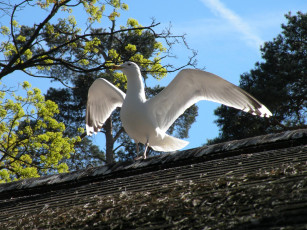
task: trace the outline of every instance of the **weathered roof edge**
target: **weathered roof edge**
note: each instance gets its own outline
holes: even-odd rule
[[[293,146],[302,144],[301,140],[306,143],[307,137],[307,129],[298,129],[298,130],[282,132],[282,133],[264,135],[255,137],[221,143],[177,152],[163,154],[159,156],[150,157],[145,160],[140,160],[133,162],[120,162],[108,165],[85,169],[73,172],[27,179],[15,182],[0,184],[0,193],[7,193],[11,191],[17,192],[21,190],[31,190],[44,187],[46,189],[50,186],[55,186],[67,183],[72,184],[82,181],[88,181],[92,178],[111,177],[112,174],[130,175],[121,173],[132,170],[138,172],[145,168],[154,168],[158,169],[171,167],[196,162],[204,158],[215,159],[229,156],[233,156],[232,152],[236,155],[240,154],[240,150],[244,150],[244,153],[248,152],[252,152],[259,149],[260,145],[264,150],[269,150],[271,144],[293,141]]]

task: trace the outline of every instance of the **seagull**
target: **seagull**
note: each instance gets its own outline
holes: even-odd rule
[[[114,68],[122,71],[127,77],[127,90],[126,94],[105,79],[101,78],[96,79],[89,89],[86,113],[86,131],[88,135],[96,134],[102,127],[104,123],[116,107],[121,107],[120,114],[120,118],[123,126],[127,134],[135,141],[137,148],[137,155],[139,152],[138,142],[145,145],[145,150],[143,156],[145,160],[147,149],[149,147],[156,151],[169,152],[178,150],[184,148],[189,142],[170,136],[166,132],[178,117],[187,109],[194,104],[201,100],[207,100],[219,103],[256,115],[263,117],[270,117],[272,114],[265,106],[247,92],[218,76],[208,72],[196,69],[183,69],[177,75],[159,94],[152,98],[146,99],[143,80],[139,66],[135,62],[128,61],[121,65],[115,65]]]

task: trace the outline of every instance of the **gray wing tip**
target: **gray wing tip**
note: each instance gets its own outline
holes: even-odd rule
[[[94,127],[92,126],[88,126],[90,125],[86,124],[86,133],[88,136],[92,136],[92,135],[94,132]]]
[[[262,106],[257,110],[261,113],[260,116],[263,117],[271,117],[272,115],[272,114],[264,105],[260,105]]]
[[[272,113],[263,105],[261,105],[260,108],[253,108],[243,109],[243,111],[251,113],[253,115],[257,115],[261,117],[265,117],[268,118],[272,116]]]
[[[103,126],[93,126],[86,124],[86,132],[88,136],[92,136],[93,134],[97,134],[100,130],[102,127]]]
[[[259,116],[264,117],[271,117],[272,115],[271,111],[267,109],[267,108],[262,106],[260,109],[261,115]]]

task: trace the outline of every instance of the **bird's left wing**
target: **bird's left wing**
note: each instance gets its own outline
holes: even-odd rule
[[[185,69],[180,71],[170,84],[156,96],[147,101],[148,105],[148,109],[155,118],[161,130],[166,131],[181,114],[188,108],[195,103],[201,100],[208,100],[216,102],[248,112],[256,115],[268,117],[272,115],[270,111],[265,106],[245,91],[220,77],[211,73],[204,71],[192,69]]]
[[[96,79],[89,89],[88,94],[87,106],[86,113],[86,127],[87,135],[91,135],[98,132],[102,128],[103,124],[106,120],[111,114],[113,110],[117,107],[121,107],[125,98],[125,94],[123,92],[108,81],[102,78],[98,78],[100,79]]]

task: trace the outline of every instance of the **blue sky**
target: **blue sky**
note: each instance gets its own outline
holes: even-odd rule
[[[240,74],[247,72],[252,69],[257,61],[261,61],[261,54],[259,48],[266,41],[270,41],[281,32],[281,24],[286,22],[284,15],[290,11],[294,14],[298,11],[306,12],[307,6],[307,1],[303,0],[247,0],[195,0],[191,1],[177,0],[161,0],[149,1],[135,0],[133,1],[128,1],[129,9],[123,16],[132,17],[136,18],[143,25],[150,22],[153,17],[164,26],[172,25],[172,30],[174,34],[186,34],[186,38],[190,47],[198,51],[198,67],[205,67],[206,71],[214,73],[237,85],[239,84]],[[212,139],[218,135],[218,128],[214,122],[217,117],[214,114],[214,110],[219,104],[203,101],[198,103],[199,109],[199,114],[189,133],[189,137],[187,140],[191,143],[185,148],[191,148],[200,146],[205,143],[207,139]],[[173,63],[183,64],[186,60],[186,51],[179,48],[173,51],[179,59],[172,60]],[[175,77],[176,73],[173,73],[157,84],[167,85],[169,81]]]
[[[132,1],[125,1],[129,6],[129,11],[121,12],[122,25],[130,17],[137,19],[139,23],[145,26],[151,23],[152,18],[161,23],[160,28],[168,27],[171,22],[172,28],[172,32],[177,35],[186,34],[186,40],[190,47],[198,51],[198,67],[201,68],[205,67],[206,71],[214,73],[237,85],[239,84],[239,75],[252,69],[257,61],[261,61],[261,56],[259,48],[265,41],[270,41],[281,32],[281,24],[286,22],[284,15],[290,11],[294,14],[298,11],[306,12],[307,6],[307,0],[227,0],[193,0],[189,1],[183,0],[158,0],[152,1],[134,0]],[[200,146],[205,143],[207,139],[212,139],[218,135],[218,128],[214,122],[217,117],[214,116],[214,110],[219,104],[208,102],[203,102],[198,103],[199,109],[199,115],[196,123],[194,123],[190,131],[187,139],[191,143],[185,148],[191,148]],[[24,80],[28,80],[33,86],[41,88],[45,90],[51,85],[57,87],[46,80],[24,77],[20,74],[14,73],[15,76],[8,76],[4,78],[3,82],[8,85],[13,85]],[[167,60],[175,65],[181,65],[185,63],[187,59],[187,51],[180,46],[176,46],[173,52],[178,58]],[[154,84],[166,85],[175,77],[176,73],[171,73],[164,79],[160,81],[153,80],[149,82],[152,87]],[[97,143],[103,142],[103,133],[94,137]],[[78,15],[75,15],[78,20]]]

